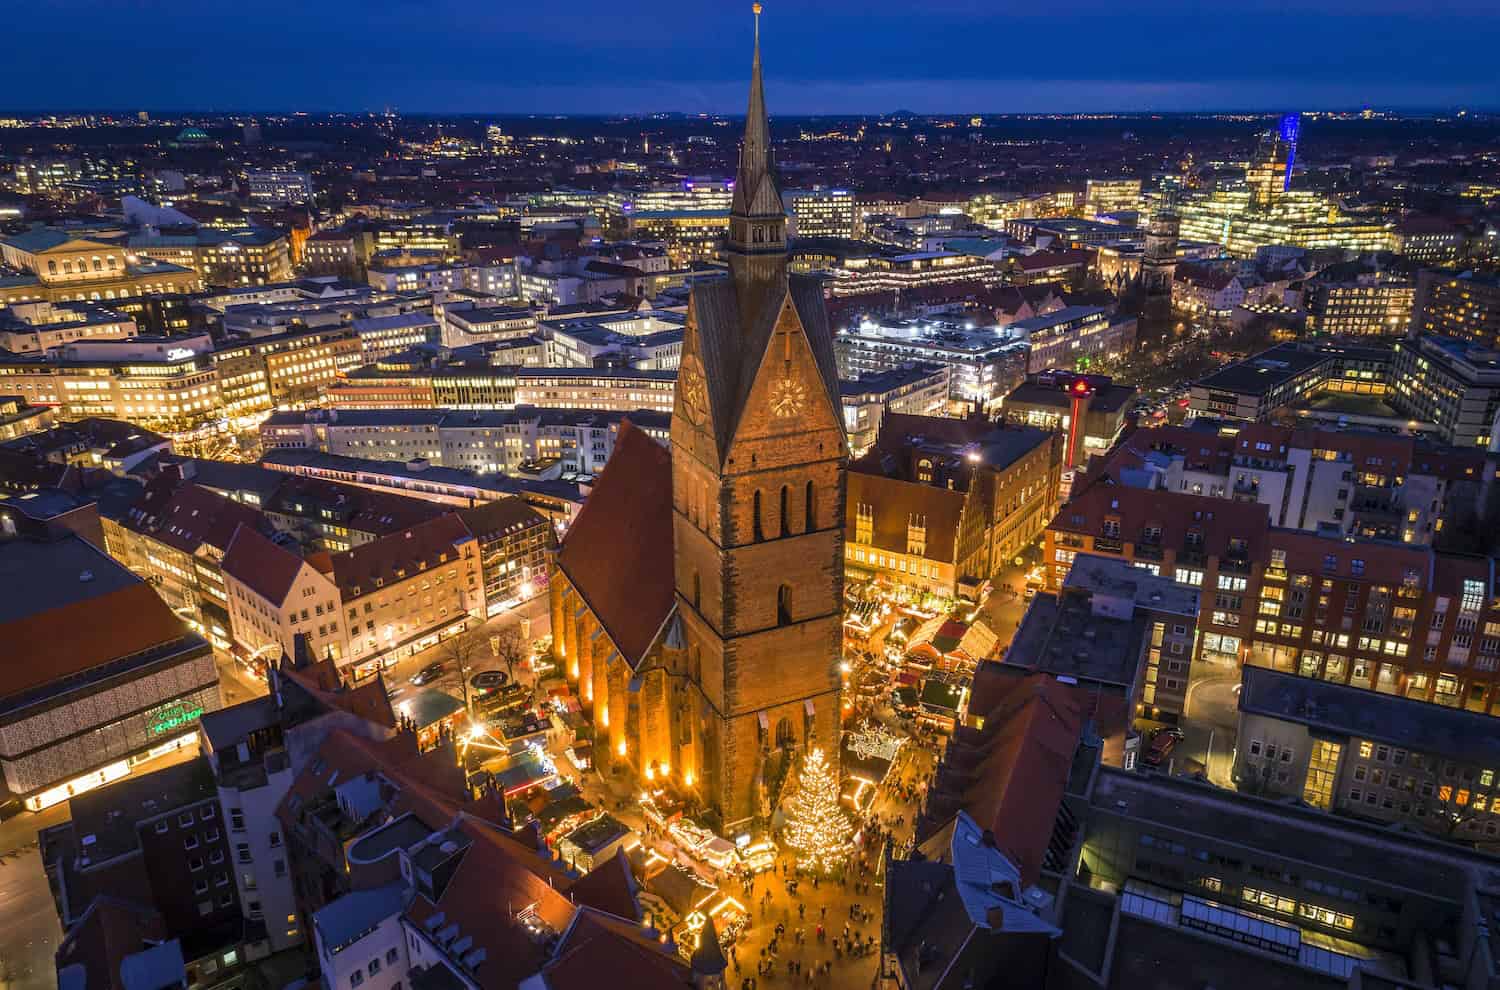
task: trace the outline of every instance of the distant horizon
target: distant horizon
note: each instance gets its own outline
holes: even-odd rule
[[[145,111],[154,123],[157,116],[205,116],[324,117],[328,116],[379,117],[389,112],[398,117],[501,119],[622,119],[745,120],[745,112],[718,112],[662,109],[641,111],[457,110],[391,108],[249,108],[169,107],[140,105],[125,107],[72,107],[30,108],[0,107],[0,117],[22,118],[48,116],[104,115],[133,118]],[[1500,116],[1500,99],[1492,106],[1470,104],[1424,105],[1260,106],[1226,106],[1163,110],[1153,109],[979,110],[975,109],[914,111],[902,109],[838,112],[770,113],[771,120],[835,119],[840,120],[887,118],[903,116],[924,119],[971,117],[1002,119],[1088,117],[1220,117],[1236,115],[1273,117],[1288,113],[1324,115],[1356,115],[1368,110],[1376,114],[1400,117],[1440,116],[1474,118]]]
[[[654,0],[626,10],[601,0],[577,0],[571,5],[481,4],[468,0],[269,0],[255,5],[201,0],[190,9],[158,0],[34,0],[7,12],[6,58],[0,62],[0,88],[19,114],[127,103],[168,113],[219,112],[208,108],[283,107],[323,113],[360,113],[394,105],[437,116],[476,114],[642,116],[668,108],[684,114],[743,112],[754,28],[749,3]],[[1497,105],[1494,53],[1500,49],[1500,7],[1491,0],[1432,0],[1418,7],[1404,0],[1244,0],[1231,8],[1192,0],[1077,0],[1055,7],[1001,5],[968,0],[769,0],[760,21],[768,109],[783,116],[858,116],[906,108],[920,114],[1193,113],[1219,108],[1372,107],[1412,111]]]

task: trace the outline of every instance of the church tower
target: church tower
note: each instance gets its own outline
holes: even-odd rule
[[[770,793],[795,755],[811,744],[838,758],[842,621],[844,492],[847,453],[831,334],[819,282],[787,272],[786,219],[776,179],[762,84],[758,29],[760,5],[755,3],[756,37],[748,110],[726,243],[730,273],[693,282],[671,431],[676,610],[682,629],[682,689],[672,704],[679,762],[710,806],[720,812],[727,829],[769,812]]]

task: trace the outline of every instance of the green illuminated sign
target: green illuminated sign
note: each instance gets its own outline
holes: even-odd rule
[[[196,722],[203,713],[203,708],[184,701],[175,701],[146,712],[148,736],[156,736],[164,734]]]

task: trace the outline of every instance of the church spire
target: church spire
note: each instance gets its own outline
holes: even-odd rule
[[[759,37],[760,2],[751,6],[755,16],[754,53],[745,131],[741,145],[726,247],[731,267],[740,278],[757,278],[770,273],[768,259],[784,259],[786,251],[785,228],[785,210],[777,184],[764,95]]]

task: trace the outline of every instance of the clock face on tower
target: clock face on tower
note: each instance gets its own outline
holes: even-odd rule
[[[789,378],[781,378],[772,386],[770,402],[772,410],[777,417],[789,418],[799,415],[805,406],[806,390],[802,384]]]
[[[702,374],[693,363],[683,367],[681,378],[681,394],[684,412],[689,421],[695,425],[700,425],[703,421],[707,404],[706,385]]]

